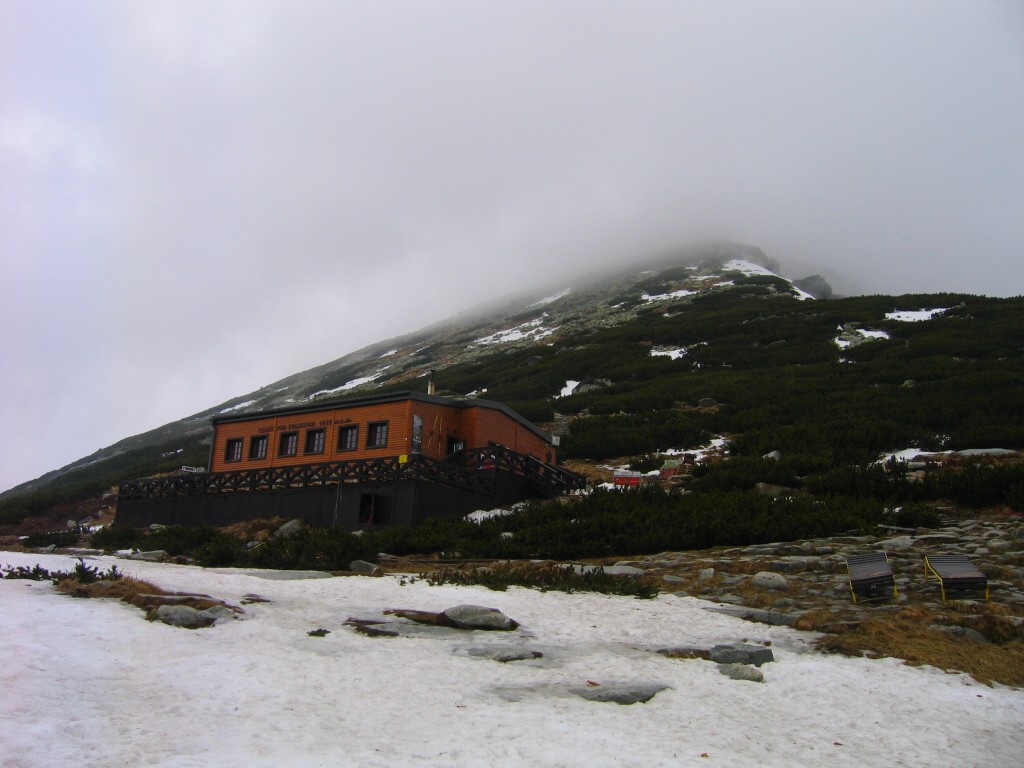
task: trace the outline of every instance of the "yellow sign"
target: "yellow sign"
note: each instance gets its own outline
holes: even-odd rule
[[[398,461],[400,464],[404,464],[408,462],[408,455],[404,454],[398,456]]]

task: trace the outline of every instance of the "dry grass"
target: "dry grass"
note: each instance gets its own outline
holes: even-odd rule
[[[1021,628],[1005,615],[999,606],[983,606],[980,610],[965,616],[938,611],[924,607],[908,607],[872,616],[849,629],[834,626],[835,616],[823,611],[817,616],[808,614],[799,621],[798,628],[833,631],[817,640],[819,650],[853,656],[902,658],[912,666],[928,665],[948,671],[965,672],[984,684],[998,683],[1019,687],[1024,686],[1024,639]],[[975,629],[990,639],[1005,638],[1010,641],[985,643],[953,635],[934,626],[938,624],[954,624]]]
[[[241,610],[211,596],[194,594],[169,592],[151,583],[129,577],[123,577],[117,580],[107,580],[84,584],[72,579],[61,580],[56,586],[56,590],[74,597],[85,598],[116,598],[146,611],[162,604],[186,605],[200,611],[216,605],[223,605],[237,611]]]
[[[140,593],[164,595],[168,593],[151,583],[129,577],[123,577],[116,580],[103,580],[84,584],[74,579],[63,579],[56,586],[56,590],[74,597],[89,598],[115,598],[129,602]]]

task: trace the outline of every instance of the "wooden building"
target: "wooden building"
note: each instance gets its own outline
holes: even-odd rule
[[[247,414],[223,415],[213,418],[214,432],[208,472],[144,479],[121,484],[116,525],[140,526],[153,524],[222,525],[248,519],[278,517],[299,518],[317,527],[340,526],[352,530],[392,525],[414,525],[431,516],[458,515],[534,497],[548,497],[583,487],[584,479],[557,466],[556,439],[500,403],[478,399],[458,400],[428,394],[403,392]]]

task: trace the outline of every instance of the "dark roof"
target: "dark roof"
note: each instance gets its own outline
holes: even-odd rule
[[[283,415],[297,414],[410,400],[463,409],[476,407],[495,410],[503,413],[549,443],[553,442],[551,435],[530,422],[504,404],[494,401],[478,399],[456,399],[410,391],[370,395],[356,398],[317,402],[289,407],[214,416],[211,420],[213,424],[246,421]]]

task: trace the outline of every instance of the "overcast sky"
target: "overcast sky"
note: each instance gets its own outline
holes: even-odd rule
[[[473,303],[618,260],[626,262],[698,240],[719,237],[760,246],[793,277],[822,272],[844,293],[960,291],[1002,296],[1024,294],[1024,4],[1018,0],[794,2],[539,0],[451,2],[88,1],[0,0],[0,405],[5,437],[0,443],[0,490],[111,444],[367,345],[449,316]]]

